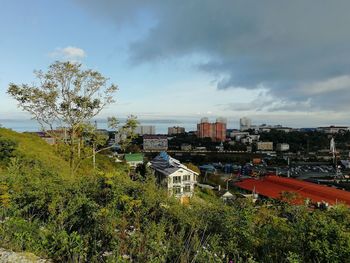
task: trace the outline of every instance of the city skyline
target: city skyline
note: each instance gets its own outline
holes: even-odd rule
[[[7,37],[0,40],[0,89],[2,106],[0,110],[0,119],[18,120],[29,119],[28,115],[17,109],[16,104],[6,93],[8,83],[34,83],[33,69],[45,69],[56,60],[68,60],[83,63],[84,67],[98,70],[119,86],[120,90],[116,95],[117,103],[104,110],[99,118],[115,115],[123,118],[132,113],[141,119],[162,120],[178,120],[179,124],[207,116],[211,118],[222,116],[232,122],[246,115],[258,123],[282,124],[293,127],[313,127],[327,125],[349,125],[350,76],[348,71],[350,51],[348,46],[349,30],[346,26],[350,19],[346,13],[350,3],[341,0],[337,5],[297,1],[281,4],[276,1],[261,3],[246,1],[224,1],[219,5],[211,0],[190,4],[186,1],[181,5],[156,1],[141,4],[134,1],[71,1],[49,2],[39,1],[3,1],[0,13],[0,34]],[[200,5],[203,13],[195,12]]]

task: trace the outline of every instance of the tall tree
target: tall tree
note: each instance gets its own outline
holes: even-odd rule
[[[109,84],[109,79],[105,77],[100,73],[96,71],[88,69],[84,69],[80,63],[62,62],[58,61],[49,66],[48,72],[38,71],[33,71],[39,83],[30,85],[26,84],[19,85],[11,83],[8,89],[8,93],[18,101],[19,107],[28,112],[38,121],[44,131],[49,133],[57,138],[58,134],[54,132],[54,126],[64,127],[65,141],[69,146],[70,152],[69,158],[71,170],[74,171],[76,152],[76,144],[77,134],[82,124],[87,122],[100,113],[105,106],[114,102],[113,95],[117,90],[117,86],[113,84]]]
[[[132,142],[137,136],[138,135],[134,132],[139,124],[139,121],[138,121],[136,116],[132,115],[129,115],[124,125],[118,130],[117,131],[118,143],[123,151],[126,151],[129,146],[130,146]],[[113,122],[112,120],[111,118],[111,122]]]

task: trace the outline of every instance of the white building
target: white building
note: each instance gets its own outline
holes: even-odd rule
[[[251,119],[247,118],[248,117],[244,117],[240,119],[240,130],[242,131],[247,130],[251,128]]]
[[[230,133],[230,137],[234,139],[235,141],[239,142],[247,144],[246,143],[250,144],[254,142],[259,141],[260,135],[255,134],[251,135],[250,136],[249,132],[234,131]]]
[[[276,146],[276,150],[279,151],[288,151],[290,148],[289,144],[285,143],[278,143]]]
[[[161,152],[160,154],[151,161],[151,167],[155,172],[158,184],[164,187],[167,187],[169,195],[178,198],[183,202],[188,202],[189,198],[193,197],[194,191],[194,187],[197,180],[198,173],[195,172],[188,168],[177,160],[171,157],[165,152]]]
[[[139,125],[141,126],[137,126],[135,130],[135,133],[141,136],[146,135],[152,135],[156,134],[155,126],[151,125]]]
[[[234,141],[240,141],[241,139],[246,137],[249,136],[249,132],[235,131],[234,131],[230,133],[230,137],[234,139],[236,140]]]

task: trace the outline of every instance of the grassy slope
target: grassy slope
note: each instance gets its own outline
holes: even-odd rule
[[[39,137],[33,134],[24,133],[20,133],[4,128],[0,128],[0,137],[12,140],[18,143],[15,153],[16,156],[22,156],[30,160],[40,161],[41,165],[48,170],[54,171],[58,174],[68,179],[70,176],[69,162],[58,154],[55,147],[48,144]],[[104,155],[98,154],[96,159],[97,169],[106,172],[114,171],[117,170],[127,172],[127,165],[120,163],[115,163],[111,159]],[[87,158],[81,164],[77,172],[82,175],[92,174],[93,169],[92,162],[92,158]],[[5,165],[0,163],[0,171],[5,169]]]
[[[43,166],[49,170],[55,171],[60,174],[69,175],[69,166],[67,162],[61,157],[56,154],[54,147],[48,144],[38,136],[31,134],[18,133],[9,129],[0,128],[0,137],[1,137],[15,141],[18,144],[15,152],[16,156],[23,156],[29,159],[34,160],[39,160]]]

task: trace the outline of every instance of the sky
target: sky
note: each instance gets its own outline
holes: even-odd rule
[[[213,120],[217,117],[227,117],[229,127],[237,127],[239,118],[245,116],[251,118],[254,124],[280,124],[293,127],[312,127],[324,125],[350,125],[349,115],[350,105],[350,15],[350,1],[344,0],[331,1],[301,0],[288,1],[272,0],[259,1],[247,0],[180,0],[176,1],[160,0],[139,1],[101,0],[65,0],[55,1],[33,0],[1,0],[0,8],[0,122],[8,124],[15,120],[26,120],[31,117],[18,109],[15,101],[6,94],[9,83],[37,83],[32,72],[36,69],[45,69],[56,60],[81,62],[85,67],[99,71],[119,87],[115,103],[104,110],[99,117],[116,116],[122,118],[134,113],[142,122],[167,122],[175,124],[194,123],[206,116]]]

